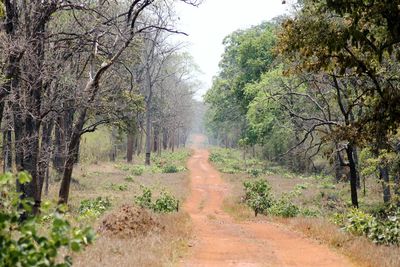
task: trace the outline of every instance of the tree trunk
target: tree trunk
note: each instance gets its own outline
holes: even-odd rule
[[[145,148],[146,152],[145,157],[145,165],[149,165],[151,164],[150,160],[151,156],[151,128],[152,130],[151,123],[151,111],[150,104],[149,101],[147,105],[146,118],[146,139]]]
[[[38,166],[39,186],[38,195],[39,193],[39,197],[41,200],[42,191],[45,180],[46,179],[47,179],[46,183],[47,183],[46,187],[47,187],[46,191],[48,191],[48,177],[46,178],[48,175],[49,164],[51,156],[51,137],[54,124],[54,120],[51,120],[44,123],[43,122],[42,133],[41,142],[40,155],[39,159],[40,159]]]
[[[143,131],[141,127],[140,134],[138,137],[137,155],[138,157],[141,153],[143,148]]]
[[[350,180],[351,196],[352,206],[358,208],[358,204],[357,187],[357,172],[355,162],[354,163],[353,146],[350,144],[347,145],[346,151],[348,159],[350,171]]]
[[[69,197],[70,186],[72,175],[74,165],[77,157],[78,149],[81,137],[81,132],[83,128],[86,116],[87,111],[85,107],[80,113],[78,117],[77,122],[73,130],[72,136],[68,146],[64,170],[59,192],[59,197],[58,204],[67,204]]]
[[[357,172],[357,188],[360,189],[361,187],[361,183],[360,174],[358,170],[359,170],[359,160],[357,147],[355,147],[353,152],[354,156],[354,160]]]
[[[384,203],[389,203],[391,199],[390,183],[389,178],[389,169],[387,165],[385,164],[384,164],[379,167],[379,176],[382,183],[383,193],[383,199]]]
[[[10,130],[6,130],[3,134],[3,155],[4,159],[3,170],[4,174],[6,172],[11,172],[12,170],[12,131]]]
[[[128,163],[132,163],[133,159],[134,143],[135,136],[130,130],[127,134],[127,161]]]
[[[64,170],[65,156],[66,152],[65,151],[65,146],[66,144],[65,139],[65,135],[62,130],[63,120],[62,116],[57,117],[57,125],[55,128],[54,149],[53,147],[54,152],[53,157],[53,166],[57,173],[61,176]]]
[[[181,142],[180,137],[180,129],[178,126],[177,131],[177,146],[178,150],[180,146],[180,140]]]
[[[168,148],[168,132],[166,128],[163,128],[163,141],[162,139],[163,150],[167,150]]]
[[[156,153],[157,153],[158,149],[158,146],[159,132],[157,125],[156,127],[154,127],[153,143],[153,152]]]

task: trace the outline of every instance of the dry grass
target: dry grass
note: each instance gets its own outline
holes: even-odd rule
[[[223,204],[223,210],[233,217],[235,221],[236,221],[240,222],[252,219],[254,217],[254,213],[249,207],[244,204],[239,202],[238,198],[236,196],[232,196],[224,199]]]
[[[191,234],[190,219],[187,214],[180,212],[179,213],[168,215],[159,215],[159,221],[165,229],[161,232],[152,232],[141,237],[128,239],[124,238],[120,238],[100,237],[95,244],[82,253],[74,257],[74,266],[80,266],[84,267],[95,266],[116,266],[120,267],[131,266],[173,266],[185,253],[188,246],[187,244]]]
[[[335,225],[324,219],[314,218],[303,218],[299,217],[290,219],[274,218],[274,221],[282,223],[290,228],[301,232],[307,236],[318,240],[326,244],[347,256],[357,264],[357,265],[365,267],[396,267],[400,266],[400,248],[395,246],[386,246],[373,244],[372,242],[363,237],[358,237],[345,232],[340,229]]]
[[[124,238],[112,237],[99,233],[95,243],[79,254],[75,254],[73,258],[74,266],[172,266],[185,254],[191,235],[191,225],[190,218],[184,211],[172,214],[164,215],[151,213],[161,226],[162,231],[153,231],[136,237]],[[152,188],[155,196],[163,189],[169,191],[183,203],[189,192],[189,177],[188,172],[182,172],[169,174],[161,173],[152,174],[148,173],[133,177],[133,182],[125,179],[132,174],[128,171],[121,170],[116,163],[102,162],[95,164],[83,164],[76,167],[73,174],[74,180],[71,186],[70,199],[69,204],[71,217],[79,217],[78,208],[82,199],[92,199],[100,196],[111,200],[112,208],[100,217],[83,221],[85,225],[90,225],[97,230],[102,220],[115,212],[124,204],[133,205],[135,196],[141,194],[141,185]],[[56,201],[60,183],[54,182],[50,186],[49,195],[45,198]],[[127,185],[127,190],[119,190],[111,185]],[[142,163],[141,159],[137,160],[136,164]]]

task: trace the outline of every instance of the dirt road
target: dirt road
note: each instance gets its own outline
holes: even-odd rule
[[[288,266],[311,267],[335,267],[352,266],[345,258],[334,253],[326,247],[283,228],[266,222],[255,222],[237,223],[227,214],[222,209],[223,198],[229,193],[229,188],[220,177],[219,173],[208,163],[208,151],[201,148],[201,144],[205,141],[205,137],[198,135],[194,137],[194,153],[187,164],[191,174],[191,195],[185,204],[185,208],[193,220],[195,239],[190,249],[188,258],[181,263],[182,266],[276,266],[283,267]]]

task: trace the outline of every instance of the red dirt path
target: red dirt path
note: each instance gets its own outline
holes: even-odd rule
[[[353,266],[346,258],[333,252],[327,247],[281,227],[267,222],[252,222],[238,223],[222,210],[223,199],[229,192],[229,187],[220,177],[219,172],[214,169],[208,161],[208,150],[200,148],[205,140],[205,136],[197,135],[194,139],[194,153],[188,162],[188,167],[191,174],[191,194],[184,207],[193,220],[195,239],[192,246],[189,250],[189,256],[180,265],[185,266],[269,266],[284,267],[288,266],[311,267],[336,267]]]

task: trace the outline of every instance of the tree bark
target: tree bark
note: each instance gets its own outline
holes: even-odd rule
[[[346,151],[348,159],[350,171],[350,180],[351,196],[352,206],[358,208],[359,204],[358,205],[357,186],[357,171],[356,166],[354,161],[354,157],[353,152],[354,154],[354,149],[352,145],[350,144],[347,145]]]
[[[70,187],[73,169],[76,159],[78,151],[79,144],[81,137],[81,132],[83,128],[86,116],[87,110],[85,107],[80,113],[75,126],[68,146],[64,170],[59,192],[59,197],[58,204],[64,204],[68,203]]]
[[[163,150],[167,150],[168,148],[168,132],[166,128],[163,128],[163,138],[162,142]]]
[[[133,160],[134,144],[135,135],[130,131],[128,131],[127,136],[127,161],[128,163],[132,163]]]
[[[148,107],[146,113],[146,140],[145,147],[146,151],[145,158],[145,165],[149,165],[152,163],[150,162],[151,156],[151,128],[152,130],[151,123],[151,112],[150,103],[148,103],[147,106]]]
[[[10,130],[6,130],[3,134],[3,155],[4,159],[3,170],[4,174],[6,172],[11,172],[12,170],[12,131]]]
[[[391,194],[389,176],[389,169],[387,165],[386,164],[379,166],[379,176],[382,183],[383,193],[383,199],[384,203],[389,203],[391,199]]]

